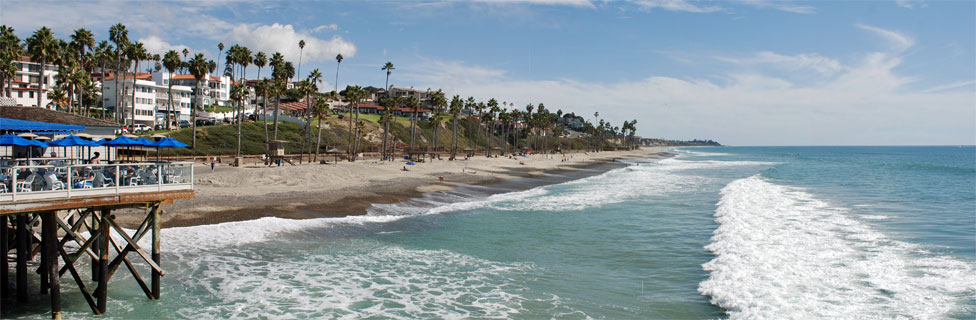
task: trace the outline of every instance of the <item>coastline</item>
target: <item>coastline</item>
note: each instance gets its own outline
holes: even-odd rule
[[[212,173],[209,166],[197,165],[195,179],[196,198],[178,201],[171,205],[164,206],[163,228],[192,226],[251,220],[269,216],[291,219],[307,219],[364,215],[373,204],[396,203],[419,197],[426,193],[444,191],[465,185],[497,185],[520,178],[536,178],[514,186],[512,191],[577,179],[602,173],[621,166],[614,160],[634,158],[660,158],[668,154],[656,148],[627,151],[608,151],[596,153],[575,153],[545,156],[533,155],[528,158],[519,158],[475,156],[468,160],[451,161],[443,160],[407,165],[402,161],[380,162],[371,160],[333,164],[307,164],[281,167],[247,166],[240,168],[219,165]],[[141,220],[142,212],[119,210],[116,215],[117,222],[126,227],[137,227]],[[410,171],[401,171],[405,166]]]

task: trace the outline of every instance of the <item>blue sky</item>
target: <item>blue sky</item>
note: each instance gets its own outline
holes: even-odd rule
[[[216,43],[245,45],[256,51],[280,51],[298,64],[297,39],[309,42],[303,54],[302,75],[318,67],[327,77],[322,87],[334,86],[336,52],[347,56],[340,69],[339,87],[349,84],[383,86],[386,74],[379,69],[388,60],[397,65],[390,82],[398,86],[443,89],[450,94],[513,102],[521,109],[528,103],[544,103],[550,108],[592,116],[594,112],[615,124],[637,118],[638,134],[648,137],[683,139],[702,138],[738,145],[837,145],[976,144],[976,5],[971,1],[859,1],[855,2],[638,0],[630,1],[569,0],[431,1],[203,1],[87,1],[73,2],[0,0],[0,22],[13,27],[23,37],[45,24],[63,38],[81,26],[93,30],[99,40],[107,38],[108,26],[120,21],[130,29],[130,37],[158,52],[186,47],[217,59]],[[248,76],[253,79],[258,69],[250,67]]]

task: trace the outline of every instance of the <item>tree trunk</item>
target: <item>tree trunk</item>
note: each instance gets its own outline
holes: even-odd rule
[[[454,160],[456,158],[457,140],[457,114],[455,113],[456,114],[452,114],[452,118],[453,126],[452,134],[451,155],[450,160]]]
[[[321,137],[322,125],[322,120],[321,113],[318,117],[318,122],[317,126],[318,128],[317,141],[315,151],[315,155],[313,159],[313,161],[319,161],[317,160],[320,150]]]
[[[434,124],[433,137],[434,154],[436,155],[437,154],[438,142],[438,130],[440,126],[440,121],[431,122]],[[434,117],[438,117],[440,116],[436,116]]]
[[[132,101],[131,114],[130,118],[131,120],[130,126],[134,126],[135,108],[136,108],[135,101],[137,75],[138,73],[139,59],[135,59],[135,70],[133,73],[133,89],[131,101]]]
[[[195,149],[196,135],[197,132],[196,127],[196,112],[197,104],[191,102],[191,114],[192,136],[192,140],[191,149]],[[198,89],[197,91],[197,95],[194,100],[200,100],[202,103],[202,96],[201,98],[202,89],[200,85],[201,80],[197,80],[196,85]]]
[[[42,96],[44,92],[45,69],[46,61],[46,56],[42,56],[41,61],[39,72],[38,87],[36,100],[37,98],[37,106],[42,108],[45,107],[42,103]]]
[[[383,143],[381,155],[382,155],[384,161],[389,159],[388,156],[388,135],[389,123],[389,119],[387,119],[387,114],[383,114],[385,115],[381,115],[381,123],[382,121],[384,126],[383,137]]]
[[[280,92],[276,92],[276,99],[273,117],[273,122],[274,132],[273,136],[274,140],[277,140],[278,132],[278,117],[280,102]]]
[[[267,144],[270,139],[269,136],[269,131],[267,125],[267,117],[266,113],[267,103],[267,92],[264,92],[262,96],[262,104],[263,102],[262,111],[262,120],[263,118],[265,137],[266,135],[265,143]]]

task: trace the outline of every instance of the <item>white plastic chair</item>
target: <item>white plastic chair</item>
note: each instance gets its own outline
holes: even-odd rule
[[[34,180],[36,178],[36,174],[32,173],[25,178],[25,180],[18,182],[17,183],[15,187],[18,193],[19,192],[31,192]]]

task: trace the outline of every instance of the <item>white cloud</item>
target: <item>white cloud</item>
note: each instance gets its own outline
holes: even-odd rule
[[[653,9],[658,8],[671,11],[679,11],[697,13],[705,13],[719,11],[723,10],[723,8],[716,6],[701,6],[694,4],[687,0],[638,0],[633,2],[644,9]]]
[[[224,38],[231,43],[239,43],[255,52],[264,50],[269,56],[275,52],[281,52],[288,61],[293,61],[297,63],[300,54],[299,41],[303,40],[307,43],[301,55],[303,61],[309,62],[316,61],[320,62],[333,60],[338,53],[348,58],[355,55],[357,50],[354,44],[337,35],[329,39],[322,39],[314,36],[309,33],[296,31],[292,25],[284,25],[276,23],[270,25],[262,25],[250,26],[246,24],[240,24],[232,29]]]
[[[331,24],[327,25],[321,25],[311,30],[312,33],[316,33],[326,31],[334,31],[338,30],[338,26],[335,24]]]
[[[769,51],[762,51],[749,58],[740,58],[718,57],[719,60],[725,61],[747,66],[771,66],[778,69],[793,72],[799,72],[812,71],[821,75],[832,75],[846,68],[839,61],[817,54],[784,55]]]
[[[579,81],[571,79],[539,80],[513,79],[506,71],[458,62],[427,61],[424,68],[402,70],[399,77],[419,87],[442,88],[449,94],[471,95],[480,100],[491,98],[515,103],[521,109],[525,104],[543,102],[551,109],[591,116],[596,110],[613,124],[632,119],[639,119],[638,134],[648,137],[688,139],[693,138],[712,138],[728,144],[781,145],[976,144],[976,108],[976,91],[971,81],[944,85],[927,90],[909,90],[906,85],[918,81],[914,77],[895,74],[893,70],[901,64],[901,58],[882,53],[866,53],[861,60],[845,66],[832,59],[815,54],[791,56],[768,52],[756,56],[771,61],[795,61],[836,74],[823,81],[811,84],[800,83],[758,72],[718,74],[724,81],[653,76],[640,80],[608,83]]]
[[[917,7],[926,7],[927,5],[925,1],[923,0],[896,0],[896,5],[900,7],[906,8],[913,9]]]
[[[914,39],[897,32],[873,26],[861,24],[857,24],[856,26],[864,30],[870,31],[880,36],[888,41],[892,45],[894,49],[900,52],[906,50],[914,45],[915,43]]]
[[[524,4],[547,5],[561,5],[583,7],[594,7],[593,3],[589,0],[473,0],[477,2],[499,4]]]
[[[154,35],[138,39],[138,42],[142,42],[144,46],[149,52],[162,55],[169,50],[173,50],[181,53],[184,48],[188,50],[193,54],[198,53],[205,53],[209,52],[205,50],[197,50],[183,44],[174,45],[165,41],[159,37]]]
[[[794,4],[789,1],[753,0],[737,0],[744,4],[760,8],[772,8],[783,11],[804,14],[812,14],[817,12],[816,8],[811,6]]]

